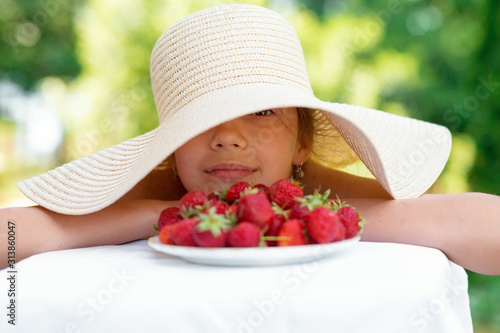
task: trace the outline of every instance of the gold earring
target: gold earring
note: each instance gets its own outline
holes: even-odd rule
[[[302,162],[301,164],[297,165],[294,166],[294,177],[295,179],[300,180],[304,177],[304,172],[302,168]]]

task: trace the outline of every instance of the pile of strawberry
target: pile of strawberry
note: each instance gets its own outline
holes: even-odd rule
[[[159,238],[162,243],[174,245],[206,247],[246,247],[269,246],[289,246],[335,242],[350,238],[360,234],[365,221],[356,209],[341,202],[329,199],[329,190],[322,194],[317,189],[314,194],[305,196],[300,185],[287,179],[282,179],[268,187],[261,184],[253,186],[245,182],[236,183],[226,190],[207,195],[200,191],[189,192],[181,198],[179,207],[171,207],[162,211],[156,227],[159,232]]]

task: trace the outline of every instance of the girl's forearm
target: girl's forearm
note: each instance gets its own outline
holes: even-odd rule
[[[372,241],[404,243],[436,248],[442,251],[449,259],[466,268],[479,273],[496,275],[500,274],[500,218],[500,197],[491,195],[475,193],[452,195],[426,195],[417,199],[388,200],[380,199],[352,199],[347,202],[359,209],[368,222],[362,235],[363,240]],[[39,207],[0,209],[1,228],[0,233],[0,268],[7,267],[8,237],[8,225],[10,221],[15,226],[16,244],[15,253],[17,262],[32,255],[49,251],[83,247],[123,243],[155,235],[153,224],[157,223],[160,212],[167,207],[177,205],[177,202],[170,202],[151,200],[135,200],[118,202],[103,210],[88,215],[74,216],[61,215]]]
[[[136,200],[118,202],[102,210],[92,214],[72,216],[58,214],[40,207],[10,208],[0,209],[0,216],[1,228],[0,233],[0,269],[7,267],[8,249],[8,226],[14,226],[15,234],[15,260],[19,261],[35,254],[56,250],[103,245],[119,244],[148,237],[156,234],[153,226],[157,221],[161,210],[178,203],[153,200]]]
[[[483,274],[500,275],[500,269],[500,207],[500,197],[492,195],[476,193],[466,193],[450,195],[425,195],[416,199],[388,200],[348,200],[352,205],[357,207],[368,221],[362,236],[362,240],[403,243],[431,247],[439,249],[452,261],[470,270]]]

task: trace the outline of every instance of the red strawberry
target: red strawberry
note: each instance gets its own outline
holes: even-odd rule
[[[193,237],[196,244],[200,247],[221,247],[225,246],[227,239],[229,230],[231,229],[231,221],[222,214],[216,213],[216,208],[212,207],[206,213],[202,213],[197,217],[200,221],[193,230]]]
[[[309,214],[311,212],[310,211],[306,204],[303,203],[298,201],[295,201],[291,208],[290,213],[290,218],[300,219],[305,220]]]
[[[228,205],[226,208],[225,215],[231,222],[231,224],[235,225],[236,224],[238,220],[237,213],[237,205]]]
[[[261,228],[255,224],[250,222],[239,222],[229,233],[228,242],[229,246],[236,247],[257,247],[261,242]]]
[[[346,239],[346,229],[344,225],[345,224],[340,223],[337,232],[334,236],[331,242],[335,242],[340,241]]]
[[[298,185],[292,182],[288,179],[282,179],[272,184],[269,188],[269,195],[272,201],[276,203],[284,209],[290,209],[293,205],[295,198],[301,198],[304,196],[302,188]]]
[[[269,195],[269,189],[266,185],[262,184],[258,184],[254,186],[253,187],[253,188],[258,189],[260,191],[261,191],[266,194],[266,198],[267,196],[268,200],[270,200]]]
[[[225,246],[227,241],[228,235],[228,231],[221,231],[216,235],[210,230],[201,231],[194,227],[193,233],[193,237],[197,246],[202,247],[208,248],[223,247]]]
[[[289,246],[304,245],[307,243],[305,235],[305,228],[303,224],[300,220],[295,219],[291,219],[284,222],[278,234],[278,237],[282,237],[282,239],[278,240],[278,246]]]
[[[339,228],[343,228],[343,224],[340,222],[340,218],[336,212],[325,207],[320,207],[313,210],[309,215],[306,221],[306,226],[309,236],[319,243],[327,243],[331,242],[338,237],[339,232]]]
[[[342,223],[344,224],[346,231],[345,238],[351,238],[357,235],[361,229],[359,223],[361,219],[360,218],[356,209],[350,206],[343,206],[338,210],[338,214]]]
[[[307,195],[301,198],[300,197],[296,198],[290,212],[290,218],[294,218],[306,220],[307,217],[311,211],[317,208],[322,206],[330,208],[331,206],[329,199],[330,190],[326,190],[322,195],[317,188],[314,193],[315,194]]]
[[[173,245],[174,243],[172,239],[170,237],[170,230],[169,230],[171,225],[167,225],[160,229],[159,235],[159,239],[161,243],[166,244]]]
[[[158,230],[162,231],[163,226],[173,224],[178,222],[183,218],[178,214],[181,210],[177,207],[170,207],[165,209],[160,213],[160,215],[157,226],[158,226]]]
[[[220,200],[219,196],[216,192],[212,192],[207,195],[207,199],[213,201],[213,202],[218,201]]]
[[[226,201],[228,204],[232,204],[236,202],[240,197],[240,194],[246,189],[251,187],[250,183],[244,182],[238,182],[229,187],[226,194]]]
[[[199,222],[192,218],[187,218],[189,219],[184,219],[177,223],[168,226],[168,231],[169,237],[175,245],[188,246],[196,246],[193,236],[193,229]]]
[[[265,236],[269,236],[273,237],[278,236],[278,234],[282,226],[286,219],[285,215],[275,214],[273,218],[268,225],[268,228],[265,233]],[[268,246],[277,246],[277,243],[278,244],[276,240],[270,239],[272,240],[267,240],[266,242]]]
[[[215,212],[218,214],[225,214],[226,211],[228,206],[226,203],[216,200],[218,201],[211,201],[209,207],[204,210],[204,212],[207,212],[211,207],[215,207]]]
[[[198,205],[199,206],[203,206],[208,200],[207,196],[204,192],[200,191],[191,191],[182,196],[180,200],[179,207],[180,211],[185,211],[191,209],[196,209]]]
[[[241,221],[252,222],[258,225],[262,229],[267,226],[273,217],[274,213],[270,202],[266,199],[265,195],[256,193],[258,194],[248,194],[241,197],[237,205],[237,212],[238,220]]]

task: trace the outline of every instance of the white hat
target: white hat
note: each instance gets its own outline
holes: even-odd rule
[[[314,96],[309,81],[300,42],[293,28],[284,18],[272,11],[258,6],[233,4],[214,7],[196,12],[182,19],[165,31],[153,49],[150,68],[153,91],[160,122],[159,126],[150,132],[66,164],[39,176],[21,182],[17,185],[25,195],[40,205],[56,212],[75,215],[95,212],[115,202],[177,149],[192,138],[219,124],[244,115],[267,109],[290,107],[300,107],[321,111],[388,193],[395,198],[417,197],[426,191],[435,181],[444,167],[451,149],[451,135],[445,127],[362,107],[321,101]]]

